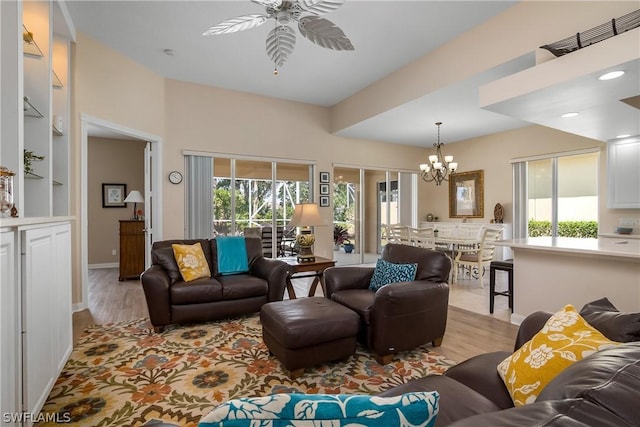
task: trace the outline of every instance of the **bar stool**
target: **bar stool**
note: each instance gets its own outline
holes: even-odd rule
[[[498,295],[506,296],[510,299],[508,305],[513,313],[513,258],[501,261],[492,261],[490,264],[490,313],[494,313],[494,297]],[[508,291],[498,292],[495,289],[495,274],[496,270],[505,271],[508,273]]]

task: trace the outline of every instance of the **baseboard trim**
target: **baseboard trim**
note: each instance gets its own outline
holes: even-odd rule
[[[117,268],[119,267],[119,263],[115,262],[117,263],[108,263],[90,264],[88,265],[88,269],[94,269],[113,268]]]
[[[521,315],[513,313],[512,312],[510,319],[511,323],[515,325],[520,325],[526,317],[526,316]]]

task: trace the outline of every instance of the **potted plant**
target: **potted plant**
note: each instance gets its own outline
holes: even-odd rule
[[[45,157],[43,156],[36,155],[33,151],[24,149],[24,170],[25,174],[33,173],[32,163],[35,161],[41,161],[45,159]]]
[[[354,250],[354,246],[349,239],[345,239],[343,245],[345,252],[346,253],[350,253]]]
[[[334,244],[336,248],[338,248],[344,243],[348,236],[348,229],[342,225],[336,224],[334,226]]]

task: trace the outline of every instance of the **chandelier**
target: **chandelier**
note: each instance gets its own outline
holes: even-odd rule
[[[438,130],[437,137],[437,142],[432,145],[436,148],[436,154],[429,156],[429,163],[420,164],[421,174],[422,179],[427,182],[435,182],[435,184],[439,186],[444,181],[448,181],[449,177],[448,175],[455,173],[458,166],[457,162],[453,162],[453,156],[449,155],[445,156],[442,155],[441,148],[444,144],[440,142],[440,127],[443,122],[435,122]]]

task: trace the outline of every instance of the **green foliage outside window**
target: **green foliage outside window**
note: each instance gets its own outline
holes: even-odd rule
[[[588,238],[597,238],[598,230],[598,223],[595,221],[562,221],[558,223],[558,236],[563,237]],[[530,237],[551,236],[551,221],[540,221],[530,220],[528,224],[528,234]]]

